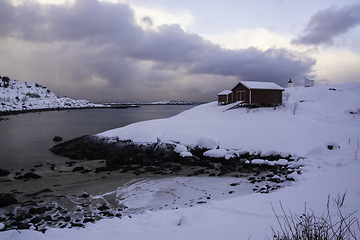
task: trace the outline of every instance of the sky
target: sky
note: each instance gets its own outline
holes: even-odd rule
[[[0,0],[0,74],[22,81],[37,82],[48,87],[57,95],[97,102],[128,102],[170,100],[180,100],[198,102],[212,101],[217,99],[217,94],[223,90],[233,88],[240,80],[271,81],[285,88],[290,78],[298,86],[303,85],[304,77],[315,79],[315,84],[331,84],[360,81],[360,1],[348,0],[221,0],[194,1],[138,0]]]

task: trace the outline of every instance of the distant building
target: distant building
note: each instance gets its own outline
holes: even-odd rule
[[[230,103],[241,102],[245,104],[273,105],[278,105],[282,104],[282,92],[285,89],[272,82],[267,82],[245,81],[241,81],[231,90],[225,90],[218,94],[218,104],[226,104]]]
[[[287,85],[288,88],[292,88],[294,86],[292,80],[291,82],[291,78]]]
[[[306,87],[310,87],[314,86],[314,80],[306,77],[304,77],[305,81],[304,82],[304,86]]]

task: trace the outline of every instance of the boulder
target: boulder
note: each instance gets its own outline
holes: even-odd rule
[[[100,210],[98,211],[104,211],[110,209],[107,205],[106,207],[106,204],[104,204],[96,209]]]
[[[13,177],[16,179],[23,179],[27,180],[32,179],[40,179],[41,177],[41,176],[36,174],[32,172],[29,172],[23,175],[19,175],[18,177]]]
[[[73,172],[80,172],[85,170],[86,169],[82,166],[77,166],[79,167],[75,167],[72,171]]]
[[[53,139],[53,141],[58,142],[63,141],[62,137],[58,136],[55,136]]]
[[[328,142],[326,145],[329,150],[332,150],[340,148],[340,146],[337,142],[333,141],[332,142]]]
[[[6,176],[10,174],[10,172],[8,170],[0,169],[0,178],[2,176]]]
[[[17,204],[18,202],[12,194],[0,194],[0,207],[5,207],[13,204]]]

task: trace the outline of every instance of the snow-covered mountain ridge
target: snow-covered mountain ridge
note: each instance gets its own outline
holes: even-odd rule
[[[4,77],[0,77],[0,112],[16,112],[51,109],[60,109],[81,108],[104,107],[104,105],[100,104],[95,104],[90,102],[86,100],[76,100],[65,97],[59,98],[45,86],[38,83],[24,82],[13,80],[6,76],[2,76]]]

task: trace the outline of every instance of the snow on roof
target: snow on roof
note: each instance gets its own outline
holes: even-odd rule
[[[285,89],[281,87],[273,82],[266,82],[248,81],[240,81],[241,85],[242,84],[249,89],[270,89],[283,90]]]
[[[232,91],[230,90],[225,90],[221,92],[217,95],[228,95],[232,93]]]

